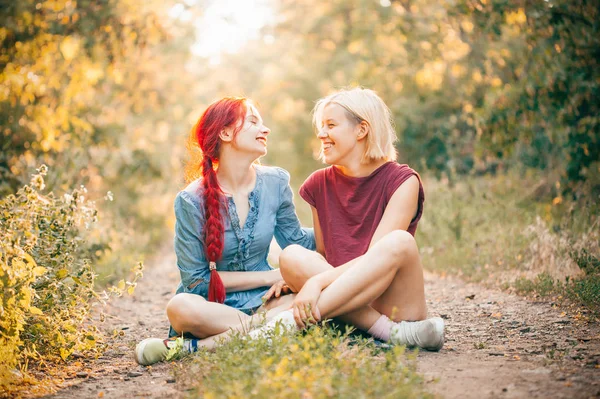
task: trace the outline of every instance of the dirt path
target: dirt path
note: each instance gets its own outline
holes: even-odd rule
[[[431,315],[442,315],[447,321],[446,345],[440,353],[419,353],[418,369],[426,376],[428,388],[441,397],[482,398],[576,397],[581,398],[600,397],[600,329],[598,325],[586,323],[576,315],[564,313],[562,309],[548,303],[532,302],[519,297],[453,279],[426,275],[426,287]],[[184,396],[186,390],[172,378],[172,364],[161,364],[146,368],[137,365],[132,356],[134,344],[145,337],[165,335],[167,323],[164,308],[174,291],[178,279],[173,252],[168,250],[158,261],[147,265],[145,276],[138,286],[134,297],[124,297],[114,301],[107,310],[109,316],[103,326],[109,334],[118,333],[110,350],[96,361],[84,362],[65,381],[60,391],[47,398],[176,398]]]

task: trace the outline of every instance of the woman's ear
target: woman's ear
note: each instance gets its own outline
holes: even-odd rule
[[[362,139],[366,138],[370,131],[370,126],[367,122],[363,120],[358,126],[358,129],[357,140],[362,140]]]
[[[225,142],[231,142],[233,139],[233,129],[228,128],[224,128],[219,134],[220,139]]]

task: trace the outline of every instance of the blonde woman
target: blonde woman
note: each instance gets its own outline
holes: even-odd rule
[[[427,315],[422,266],[414,235],[423,211],[424,194],[419,175],[407,165],[397,163],[394,142],[396,138],[389,109],[375,91],[359,88],[337,92],[318,101],[314,110],[314,122],[321,145],[321,159],[330,166],[315,172],[305,181],[300,190],[301,197],[311,205],[316,243],[316,252],[297,245],[288,246],[280,255],[280,270],[285,281],[296,294],[291,311],[298,327],[303,328],[307,323],[324,318],[336,318],[349,323],[383,341],[431,350],[440,350],[444,342],[444,321],[440,318],[426,319]]]

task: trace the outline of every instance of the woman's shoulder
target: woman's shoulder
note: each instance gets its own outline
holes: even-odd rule
[[[311,173],[305,180],[300,189],[301,195],[303,191],[304,192],[311,192],[315,190],[319,187],[326,187],[325,181],[334,177],[333,165],[328,167],[319,169]]]
[[[419,176],[417,172],[408,165],[406,164],[401,164],[395,161],[391,161],[393,162],[389,162],[385,165],[386,171],[385,175],[389,177],[410,177],[411,175],[415,175]]]
[[[175,199],[175,209],[192,206],[198,209],[202,209],[201,204],[202,198],[201,194],[202,186],[202,178],[199,178],[189,183],[183,190],[179,191]]]
[[[391,161],[386,164],[390,170],[401,171],[409,171],[416,172],[407,164],[403,164],[396,161]]]
[[[290,175],[288,171],[280,167],[272,166],[260,165],[256,165],[256,171],[262,178],[268,182],[272,182],[276,184],[285,184],[289,183],[290,179]]]
[[[319,180],[328,178],[334,171],[333,166],[327,166],[329,167],[322,168],[317,170],[313,172],[307,177],[306,182],[313,181],[319,181]]]

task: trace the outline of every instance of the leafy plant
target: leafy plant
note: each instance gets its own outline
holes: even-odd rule
[[[30,361],[35,360],[41,362],[65,360],[75,351],[96,350],[100,335],[96,326],[85,324],[93,303],[104,302],[109,294],[96,292],[94,285],[95,275],[90,258],[90,248],[82,237],[84,231],[91,228],[98,216],[94,203],[86,200],[84,186],[57,198],[53,193],[43,194],[47,166],[41,166],[30,182],[14,195],[10,195],[0,201],[0,289],[0,386],[5,386],[12,378],[15,368],[26,370]],[[131,292],[142,272],[142,265],[138,264],[134,281],[111,288],[110,292],[120,294],[128,284]]]

